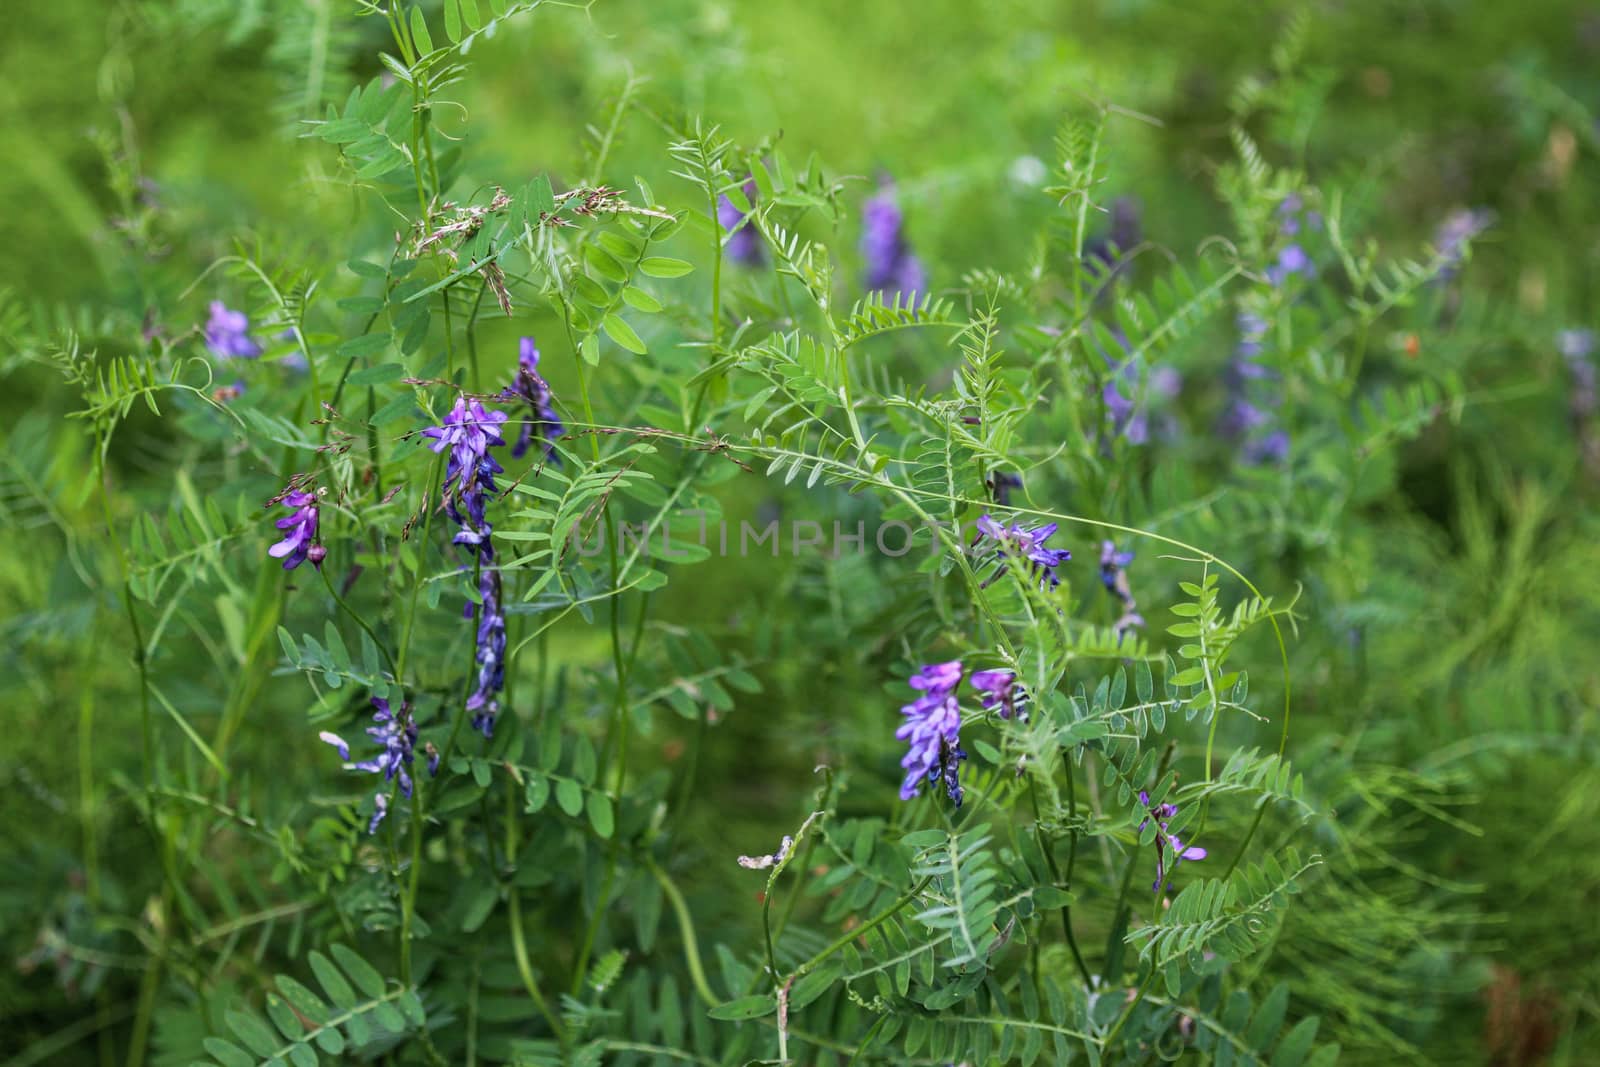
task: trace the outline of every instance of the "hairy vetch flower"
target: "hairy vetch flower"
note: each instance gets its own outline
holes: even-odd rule
[[[473,713],[472,725],[487,738],[492,736],[499,709],[497,696],[504,689],[507,627],[501,601],[502,587],[500,571],[492,566],[493,558],[492,548],[486,543],[479,579],[479,588],[482,604],[478,607],[479,623],[477,631],[475,661],[478,667],[477,682],[465,708]]]
[[[761,235],[753,223],[740,226],[746,219],[748,213],[743,211],[726,195],[721,195],[718,202],[718,221],[723,230],[731,234],[725,243],[726,254],[735,262],[750,266],[760,265],[763,261]],[[753,207],[759,190],[754,180],[750,178],[741,187],[742,196]]]
[[[319,568],[326,551],[316,543],[319,519],[319,501],[316,493],[295,489],[284,494],[278,502],[291,510],[291,514],[276,521],[275,526],[284,532],[284,539],[272,545],[267,551],[271,558],[284,558],[283,569],[292,571],[308,558]]]
[[[382,775],[386,783],[397,780],[402,794],[410,798],[413,788],[411,772],[418,731],[412,718],[410,705],[403,702],[398,714],[392,714],[389,701],[374,696],[371,701],[376,710],[373,716],[374,725],[365,730],[382,748],[375,757],[354,764],[352,769]],[[387,813],[388,795],[380,790],[375,796],[375,812],[369,824],[369,833],[375,832]],[[350,760],[350,746],[339,735],[323,730],[318,738],[336,749],[343,760]],[[429,774],[437,774],[437,756],[429,760]]]
[[[996,470],[987,481],[987,486],[994,502],[1001,506],[1008,506],[1011,491],[1023,488],[1023,482],[1019,474]]]
[[[450,449],[443,488],[450,517],[461,529],[454,543],[477,545],[487,536],[489,528],[485,515],[485,492],[495,493],[494,475],[504,470],[487,450],[504,444],[500,426],[508,418],[504,413],[487,411],[479,400],[459,397],[441,427],[428,427],[422,433],[431,439],[429,446],[436,454]],[[457,507],[458,499],[465,508],[465,518]]]
[[[520,340],[519,369],[513,384],[501,393],[501,399],[508,401],[524,400],[531,410],[522,423],[518,439],[512,449],[512,458],[521,458],[528,450],[535,436],[544,442],[547,460],[556,458],[552,442],[565,433],[564,426],[552,403],[553,395],[549,385],[537,371],[540,355],[533,338],[523,336]]]
[[[209,303],[209,316],[204,329],[205,342],[212,353],[219,359],[254,358],[260,355],[263,349],[249,334],[249,318],[244,312],[229,309],[221,300]]]
[[[1435,251],[1442,261],[1442,267],[1438,276],[1441,281],[1449,280],[1457,273],[1465,254],[1467,245],[1493,223],[1494,215],[1486,209],[1459,209],[1448,216],[1435,232],[1433,243]]]
[[[861,248],[866,267],[865,286],[870,291],[896,291],[910,295],[926,290],[926,276],[921,262],[911,251],[904,233],[903,215],[889,183],[880,184],[879,194],[866,201],[863,211],[863,225]]]
[[[1130,565],[1135,557],[1132,552],[1119,552],[1111,540],[1102,541],[1100,561],[1100,577],[1107,591],[1118,597],[1122,604],[1122,614],[1112,626],[1112,630],[1119,637],[1133,627],[1144,625],[1145,621],[1139,613],[1126,572],[1126,567]]]
[[[987,710],[996,711],[1003,719],[1017,716],[1019,707],[1026,701],[1026,692],[1018,685],[1015,673],[1004,668],[974,672],[969,680],[973,687],[983,693],[982,706]]]
[[[1006,570],[1006,558],[1014,557],[1026,561],[1032,574],[1042,585],[1053,589],[1061,583],[1055,568],[1072,558],[1069,550],[1048,548],[1043,544],[1058,530],[1058,524],[1050,523],[1035,527],[1024,527],[1016,522],[1007,527],[985,514],[977,522],[980,545],[998,559],[999,567],[983,584],[987,586]]]
[[[923,781],[943,782],[948,798],[959,809],[964,793],[958,778],[958,764],[967,757],[959,745],[960,711],[955,693],[964,672],[960,660],[923,666],[908,682],[922,694],[901,709],[905,721],[897,730],[895,736],[908,744],[908,752],[900,763],[906,772],[900,792],[902,801],[919,797]]]
[[[1287,432],[1277,425],[1276,418],[1258,405],[1252,397],[1259,397],[1264,404],[1270,399],[1272,371],[1256,361],[1263,353],[1270,324],[1259,315],[1243,311],[1236,320],[1240,335],[1234,358],[1223,375],[1229,399],[1218,427],[1223,436],[1242,442],[1241,457],[1247,464],[1258,465],[1269,462],[1280,462],[1287,457],[1290,443]]]
[[[1156,820],[1159,829],[1155,841],[1157,856],[1157,876],[1152,888],[1157,893],[1161,892],[1171,874],[1183,860],[1200,860],[1206,858],[1208,850],[1194,846],[1186,847],[1178,837],[1168,832],[1168,823],[1177,813],[1177,807],[1167,802],[1152,808],[1147,791],[1141,790],[1139,794],[1140,802]],[[1143,831],[1150,821],[1148,818],[1139,824],[1139,832]],[[1171,865],[1167,866],[1167,853],[1170,849]]]

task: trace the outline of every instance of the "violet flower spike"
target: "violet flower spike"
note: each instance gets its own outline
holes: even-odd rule
[[[1015,673],[1004,668],[974,672],[969,680],[972,687],[983,693],[982,705],[986,710],[995,711],[1004,719],[1014,718],[1025,719],[1026,713],[1018,711],[1027,698],[1026,693],[1018,683]]]
[[[861,251],[866,267],[865,287],[870,291],[903,293],[909,298],[926,289],[926,275],[920,260],[912,253],[904,233],[903,215],[894,195],[892,185],[884,181],[877,195],[869,199],[864,206]]]
[[[492,736],[499,709],[497,697],[504,687],[507,638],[506,618],[501,605],[502,584],[499,570],[492,566],[492,548],[488,559],[483,562],[479,580],[479,589],[482,600],[475,658],[479,670],[474,690],[467,701],[466,709],[474,713],[472,725],[487,738]]]
[[[746,221],[753,212],[753,206],[759,191],[753,177],[742,184],[741,191],[745,199],[752,207],[750,212],[741,211],[728,195],[720,195],[718,202],[718,222],[722,229],[730,234],[724,245],[726,253],[732,261],[747,266],[760,266],[764,260],[761,236],[754,224]]]
[[[273,558],[284,558],[284,570],[293,570],[309,558],[319,569],[326,552],[315,541],[318,533],[319,515],[319,503],[316,493],[296,490],[286,494],[279,502],[293,510],[291,514],[276,521],[275,526],[286,533],[283,539],[269,547],[268,555]]]
[[[991,584],[1006,568],[1005,559],[1013,556],[1026,561],[1033,576],[1039,580],[1041,587],[1056,588],[1061,582],[1055,569],[1072,558],[1069,550],[1045,548],[1044,543],[1059,529],[1055,522],[1029,528],[1014,523],[1008,528],[985,513],[977,522],[978,544],[988,543],[988,551],[997,558],[998,568],[983,584]]]
[[[1158,894],[1163,890],[1170,876],[1183,860],[1201,860],[1207,857],[1207,850],[1197,846],[1185,846],[1179,837],[1168,832],[1168,822],[1178,813],[1178,808],[1169,802],[1151,808],[1148,793],[1142,789],[1139,794],[1140,803],[1155,819],[1159,829],[1155,841],[1157,857],[1157,877],[1151,889]],[[1151,819],[1147,818],[1139,824],[1138,830],[1141,834]],[[1169,849],[1172,855],[1171,866],[1167,865],[1166,854]]]
[[[372,718],[375,725],[368,727],[366,733],[381,745],[381,751],[372,757],[353,764],[352,770],[382,775],[385,783],[397,780],[400,793],[407,798],[412,795],[414,784],[411,774],[418,732],[408,703],[403,703],[397,715],[386,699],[374,697],[370,700],[375,710]],[[388,794],[381,789],[374,796],[375,812],[369,824],[369,834],[374,833],[388,812]],[[350,759],[349,745],[340,736],[328,731],[321,731],[318,738],[336,749],[346,762]],[[429,774],[437,774],[438,755],[429,744]]]
[[[948,797],[956,808],[960,808],[964,793],[959,783],[958,764],[967,757],[959,745],[960,711],[955,693],[964,672],[960,660],[923,666],[908,682],[923,694],[900,709],[906,721],[896,731],[896,738],[908,743],[908,752],[900,763],[906,772],[900,792],[902,801],[919,797],[923,781],[942,781]]]
[[[204,328],[205,344],[216,358],[224,360],[239,358],[257,358],[264,349],[249,334],[249,318],[244,312],[231,310],[221,300],[209,303],[209,316]]]
[[[502,392],[501,399],[508,402],[524,401],[531,410],[522,423],[518,439],[512,449],[512,458],[519,459],[525,454],[536,437],[545,442],[545,456],[547,460],[559,461],[552,442],[565,434],[563,422],[553,406],[553,393],[548,384],[537,371],[540,355],[533,338],[524,336],[520,340],[519,367],[514,383]]]

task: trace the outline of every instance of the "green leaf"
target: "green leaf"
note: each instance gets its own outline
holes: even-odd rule
[[[754,995],[735,999],[713,1007],[707,1013],[712,1018],[722,1020],[744,1020],[762,1017],[776,1010],[776,1002],[772,996]]]
[[[527,776],[525,812],[531,814],[542,810],[549,798],[551,790],[549,779],[539,774],[531,774]]]
[[[356,1005],[358,999],[354,991],[336,967],[321,953],[314,950],[307,955],[312,970],[321,986],[336,1007],[347,1010]]]
[[[332,955],[365,996],[376,999],[382,997],[386,991],[384,979],[375,968],[345,945],[336,943],[329,947]]]
[[[267,1026],[253,1016],[244,1012],[231,1010],[224,1013],[224,1018],[229,1028],[243,1043],[260,1056],[271,1057],[278,1049],[279,1043]]]
[[[420,8],[412,8],[410,19],[413,39],[421,55],[426,55],[434,51],[434,45],[422,12]]]
[[[666,257],[645,257],[639,264],[639,269],[645,274],[652,277],[667,279],[680,277],[689,273],[694,269],[691,263],[682,260]]]
[[[461,19],[456,0],[444,0],[444,17],[446,33],[452,43],[458,43],[462,35]]]
[[[425,1012],[420,999],[414,991],[406,990],[399,998],[399,1004],[403,1013],[414,1026],[420,1028],[425,1024]]]
[[[548,176],[542,174],[534,177],[527,187],[529,211],[541,214],[549,214],[555,212],[556,206],[552,187]]]
[[[645,345],[630,325],[618,315],[614,313],[607,316],[603,323],[604,332],[618,345],[636,354],[645,354],[647,350]]]
[[[267,1014],[285,1038],[291,1041],[299,1041],[305,1033],[305,1028],[299,1018],[284,999],[276,994],[268,993],[266,1000]]]
[[[215,1058],[224,1067],[257,1067],[257,1060],[233,1044],[219,1038],[208,1037],[203,1040],[202,1044],[208,1054]]]
[[[623,300],[631,306],[640,311],[647,314],[657,313],[662,310],[663,305],[650,294],[640,289],[633,287],[628,287],[622,291]]]
[[[588,794],[587,809],[590,824],[601,838],[610,839],[614,831],[614,818],[611,800],[605,793],[595,791]]]
[[[565,814],[575,817],[582,811],[584,806],[583,791],[577,782],[571,779],[563,778],[557,780],[556,789],[556,797],[558,805]]]
[[[280,975],[275,979],[275,983],[287,1002],[315,1026],[322,1026],[330,1016],[329,1009],[316,994],[294,979],[287,976]]]

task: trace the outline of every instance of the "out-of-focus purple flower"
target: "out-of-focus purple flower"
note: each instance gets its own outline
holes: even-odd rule
[[[485,514],[485,494],[497,491],[493,476],[504,469],[488,452],[488,448],[504,444],[499,425],[506,421],[506,413],[487,411],[479,400],[460,396],[440,427],[429,427],[422,432],[431,439],[429,446],[436,454],[450,449],[443,489],[450,517],[461,529],[454,539],[457,544],[477,545],[488,535],[489,527]],[[457,499],[465,508],[465,518],[457,507]]]
[[[519,368],[513,384],[502,392],[502,399],[509,401],[521,400],[526,402],[531,411],[523,420],[518,439],[512,450],[512,458],[521,458],[528,450],[535,436],[545,442],[546,459],[556,459],[556,454],[552,442],[565,434],[563,422],[554,408],[552,390],[537,370],[540,354],[532,337],[522,337],[520,341]]]
[[[1102,451],[1109,455],[1111,441],[1119,435],[1135,446],[1146,444],[1150,438],[1150,408],[1152,399],[1169,400],[1177,396],[1182,386],[1182,374],[1170,367],[1151,368],[1146,379],[1141,382],[1141,361],[1139,355],[1127,353],[1126,340],[1119,330],[1114,334],[1120,347],[1116,352],[1104,351],[1103,355],[1109,366],[1109,373],[1101,390],[1101,399],[1106,418],[1110,423],[1110,438],[1102,440]],[[1163,431],[1172,429],[1169,418],[1157,424]]]
[[[1485,209],[1459,209],[1448,216],[1435,232],[1433,243],[1435,251],[1443,263],[1438,277],[1442,282],[1453,278],[1458,271],[1469,243],[1488,228],[1494,221],[1493,213]]]
[[[1139,612],[1126,571],[1135,557],[1131,551],[1118,551],[1113,541],[1107,540],[1102,542],[1099,566],[1100,576],[1103,586],[1122,602],[1122,614],[1112,626],[1112,630],[1119,638],[1132,628],[1145,625],[1145,621]]]
[[[1110,225],[1104,234],[1089,242],[1085,250],[1085,261],[1109,271],[1116,268],[1130,250],[1139,244],[1142,239],[1139,203],[1131,197],[1123,196],[1116,199],[1112,204]]]
[[[1019,686],[1014,672],[1002,669],[973,672],[969,680],[973,687],[983,693],[982,705],[986,710],[995,711],[1003,718],[1009,719],[1018,715],[1019,708],[1027,699],[1025,691]]]
[[[1273,286],[1283,286],[1292,275],[1314,276],[1315,270],[1310,258],[1299,243],[1291,243],[1280,250],[1276,263],[1268,268],[1267,276]]]
[[[401,794],[410,798],[413,788],[411,771],[418,732],[412,717],[410,705],[403,702],[398,714],[392,713],[389,701],[374,696],[371,701],[375,709],[373,716],[374,725],[367,728],[366,733],[381,746],[381,751],[371,758],[354,764],[352,769],[382,775],[385,783],[397,780]],[[369,833],[374,833],[388,812],[388,795],[380,789],[375,795],[375,813],[369,825]],[[349,745],[336,734],[324,730],[318,735],[322,741],[334,747],[347,762],[350,758]],[[437,773],[437,757],[432,757],[429,764],[430,774]]]
[[[1596,333],[1589,328],[1561,330],[1557,336],[1557,344],[1560,354],[1569,361],[1588,359],[1594,353],[1596,346]]]
[[[959,743],[960,711],[955,692],[961,680],[963,669],[960,660],[923,666],[908,682],[922,694],[901,709],[905,722],[896,730],[896,737],[908,744],[908,752],[900,763],[906,772],[900,792],[902,801],[919,797],[923,781],[943,782],[948,797],[958,809],[965,793],[959,783],[959,762],[967,758]]]
[[[920,260],[911,252],[904,233],[904,219],[891,185],[883,183],[876,196],[869,199],[864,206],[861,248],[866,267],[866,288],[870,291],[900,292],[908,295],[926,291],[926,276]]]
[[[1241,442],[1241,459],[1252,465],[1281,461],[1287,457],[1289,442],[1288,434],[1276,426],[1275,418],[1260,407],[1253,397],[1261,397],[1264,403],[1271,398],[1261,394],[1269,393],[1273,372],[1257,361],[1264,353],[1270,323],[1253,312],[1241,312],[1235,320],[1241,336],[1233,359],[1223,375],[1229,399],[1218,426],[1219,432],[1227,438]]]
[[[1010,494],[1014,490],[1022,488],[1023,484],[1021,477],[1014,473],[996,470],[987,481],[992,500],[999,506],[1008,506]]]
[[[297,348],[279,361],[284,367],[299,372],[304,372],[309,368],[305,354]],[[276,335],[276,340],[281,342],[292,343],[297,341],[296,329],[290,325]]]
[[[479,579],[479,588],[482,604],[478,607],[479,619],[475,660],[478,666],[478,675],[474,690],[465,707],[473,713],[472,725],[486,737],[492,736],[499,709],[497,697],[504,687],[507,628],[501,601],[502,587],[500,571],[492,565],[493,557],[491,548],[487,559],[483,559]]]
[[[1141,790],[1139,794],[1140,803],[1156,820],[1159,830],[1156,836],[1157,868],[1156,880],[1153,884],[1153,892],[1160,893],[1171,875],[1183,860],[1203,860],[1208,854],[1204,848],[1184,845],[1178,837],[1168,832],[1168,823],[1177,813],[1177,807],[1167,802],[1152,808],[1147,791]],[[1139,824],[1139,832],[1143,831],[1150,821],[1148,817]],[[1167,854],[1170,849],[1171,865],[1167,866]]]
[[[291,514],[276,521],[275,526],[284,532],[284,539],[272,545],[268,550],[269,557],[284,559],[283,568],[290,571],[309,558],[318,568],[325,553],[316,542],[319,518],[319,500],[315,492],[294,489],[284,494],[277,502],[291,509]]]
[[[1015,557],[1026,561],[1033,576],[1039,580],[1041,587],[1055,588],[1061,583],[1056,568],[1071,559],[1070,550],[1046,548],[1044,544],[1058,529],[1058,524],[1050,523],[1035,527],[1024,527],[1017,522],[1007,527],[993,519],[989,514],[984,514],[977,522],[979,548],[995,557],[998,563],[995,573],[983,583],[986,587],[1007,570],[1007,557]]]
[[[727,195],[721,195],[718,202],[718,221],[721,227],[730,234],[724,245],[726,253],[734,262],[749,266],[759,266],[764,259],[760,233],[753,223],[741,224],[746,220],[748,213],[740,210]],[[741,192],[748,203],[753,206],[758,193],[758,188],[753,178],[741,185]]]
[[[219,359],[254,358],[261,354],[262,348],[249,334],[249,318],[244,312],[229,309],[221,300],[209,303],[209,316],[204,329],[205,341],[212,354]]]

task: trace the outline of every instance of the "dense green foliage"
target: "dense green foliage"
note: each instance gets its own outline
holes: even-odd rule
[[[0,477],[4,872],[0,874],[0,1064],[952,1063],[1587,1064],[1600,1046],[1600,772],[1593,733],[1600,690],[1600,417],[1581,331],[1600,328],[1600,15],[1484,4],[812,3],[277,0],[80,0],[8,10],[0,91],[0,354],[6,446]],[[467,392],[520,424],[518,337],[533,337],[565,433],[512,460],[487,499],[492,554],[450,540],[467,505],[426,436]],[[962,805],[937,781],[900,800],[901,710],[920,666],[961,659]],[[927,292],[868,291],[865,203],[894,200]],[[418,726],[414,791],[363,773],[374,697]],[[979,516],[1057,525],[1059,589],[973,531]],[[320,489],[318,554],[290,572],[268,555],[286,486]],[[503,596],[507,667],[492,739],[472,729],[485,620]],[[213,301],[247,313],[258,356],[224,359],[206,326]],[[1024,705],[981,707],[974,670],[1014,671]],[[936,741],[934,775],[955,776],[956,753]]]

